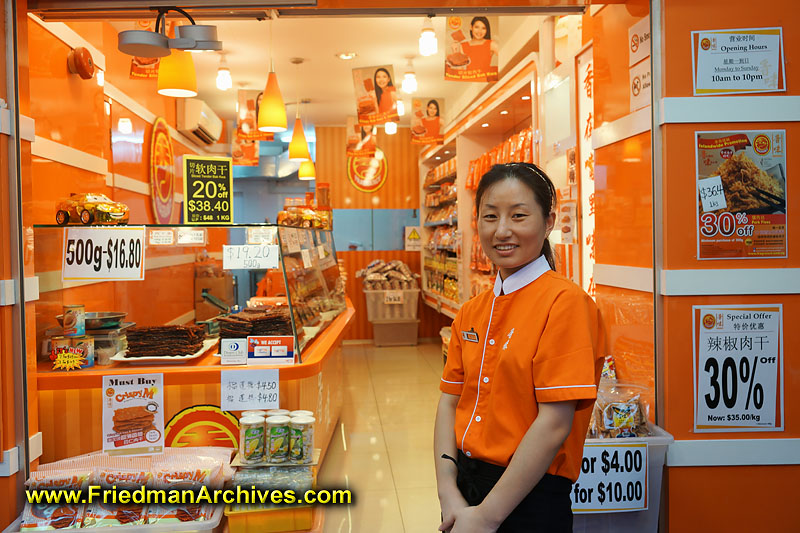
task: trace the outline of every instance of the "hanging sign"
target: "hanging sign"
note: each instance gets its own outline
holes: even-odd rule
[[[170,133],[165,120],[160,117],[153,122],[150,149],[150,191],[155,221],[159,224],[168,224],[172,223],[173,204],[174,200],[175,160]]]
[[[783,431],[784,395],[782,304],[765,305],[693,306],[693,347],[695,432]]]
[[[698,259],[713,259],[779,257],[787,257],[786,155],[785,130],[696,132]]]
[[[498,17],[487,17],[483,16],[465,17],[452,16],[447,18],[446,34],[445,69],[445,80],[458,81],[493,82],[498,81],[498,54],[499,46],[497,40]]]
[[[587,442],[584,446],[580,475],[571,492],[573,512],[582,514],[639,511],[648,509],[648,448],[646,442],[615,443],[595,443]]]
[[[279,409],[280,390],[278,369],[249,369],[247,370],[225,370],[221,372],[221,398],[220,409],[228,411],[235,411],[253,409]]]
[[[275,138],[273,133],[259,131],[257,126],[258,122],[258,115],[263,94],[263,91],[247,89],[239,89],[237,97],[237,125],[236,136],[239,140],[256,141],[271,141]]]
[[[375,192],[381,188],[385,183],[388,176],[388,165],[385,154],[381,149],[377,148],[374,157],[349,157],[347,161],[347,173],[350,183],[358,190],[362,192],[369,193]]]
[[[232,161],[233,165],[242,166],[259,166],[259,145],[258,141],[238,138],[235,134],[232,139]]]
[[[737,94],[786,91],[782,27],[773,27],[692,32],[692,46],[694,95]]]
[[[200,224],[205,225],[228,224],[233,223],[232,186],[232,158],[224,157],[192,156],[186,155],[184,159],[184,219],[186,224]]]
[[[158,75],[158,70],[161,58],[143,57],[134,56],[131,60],[129,75],[129,79],[157,79]],[[151,18],[147,20],[140,20],[133,23],[133,30],[146,31],[154,31],[154,22]],[[174,26],[174,22],[170,22],[169,30],[168,34],[171,34]]]
[[[347,118],[347,124],[346,153],[348,157],[373,157],[376,149],[376,127],[373,125],[361,125],[356,117],[351,116]]]
[[[105,281],[144,280],[145,268],[145,227],[68,227],[64,229],[64,239],[62,265],[62,281]]]
[[[438,97],[436,98],[412,98],[411,130],[411,143],[427,145],[430,144],[444,144],[444,139],[443,131],[444,125],[441,115],[444,113],[444,98]]]
[[[384,65],[382,66],[353,69],[353,76],[357,108],[358,120],[361,125],[374,125],[392,121],[399,121],[396,102],[397,96],[393,65]]]
[[[102,451],[110,455],[145,455],[162,453],[164,444],[164,419],[163,374],[115,375],[103,376],[103,388],[102,417],[103,436]]]

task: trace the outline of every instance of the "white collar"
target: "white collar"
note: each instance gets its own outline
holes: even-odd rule
[[[494,288],[494,294],[496,297],[502,294],[509,294],[526,286],[536,280],[550,269],[549,263],[544,255],[542,255],[504,280],[501,279],[499,272],[496,277]]]

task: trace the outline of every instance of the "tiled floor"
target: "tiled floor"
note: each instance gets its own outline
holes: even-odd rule
[[[353,492],[356,502],[350,506],[330,506],[325,508],[325,533],[420,533],[437,531],[440,515],[432,456],[433,426],[439,395],[438,385],[442,370],[441,343],[409,347],[377,348],[371,345],[344,345],[345,392],[343,409],[338,428],[321,470],[319,480],[319,487],[349,487]]]

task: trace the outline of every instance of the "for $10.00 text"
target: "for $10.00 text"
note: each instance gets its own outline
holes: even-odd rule
[[[607,445],[586,444],[581,465],[581,473],[572,490],[573,512],[607,512],[647,509],[646,487],[647,481],[647,446],[643,443],[632,443],[628,445],[611,444]]]

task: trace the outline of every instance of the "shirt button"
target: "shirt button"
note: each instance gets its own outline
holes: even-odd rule
[[[467,451],[466,454],[467,457],[471,457],[471,452]]]
[[[481,416],[476,416],[475,418],[476,422],[480,422],[481,420]]]
[[[488,383],[489,382],[489,378],[488,377],[484,377],[483,380],[484,383]]]
[[[494,339],[490,339],[489,342],[489,344],[493,346],[495,343]]]

